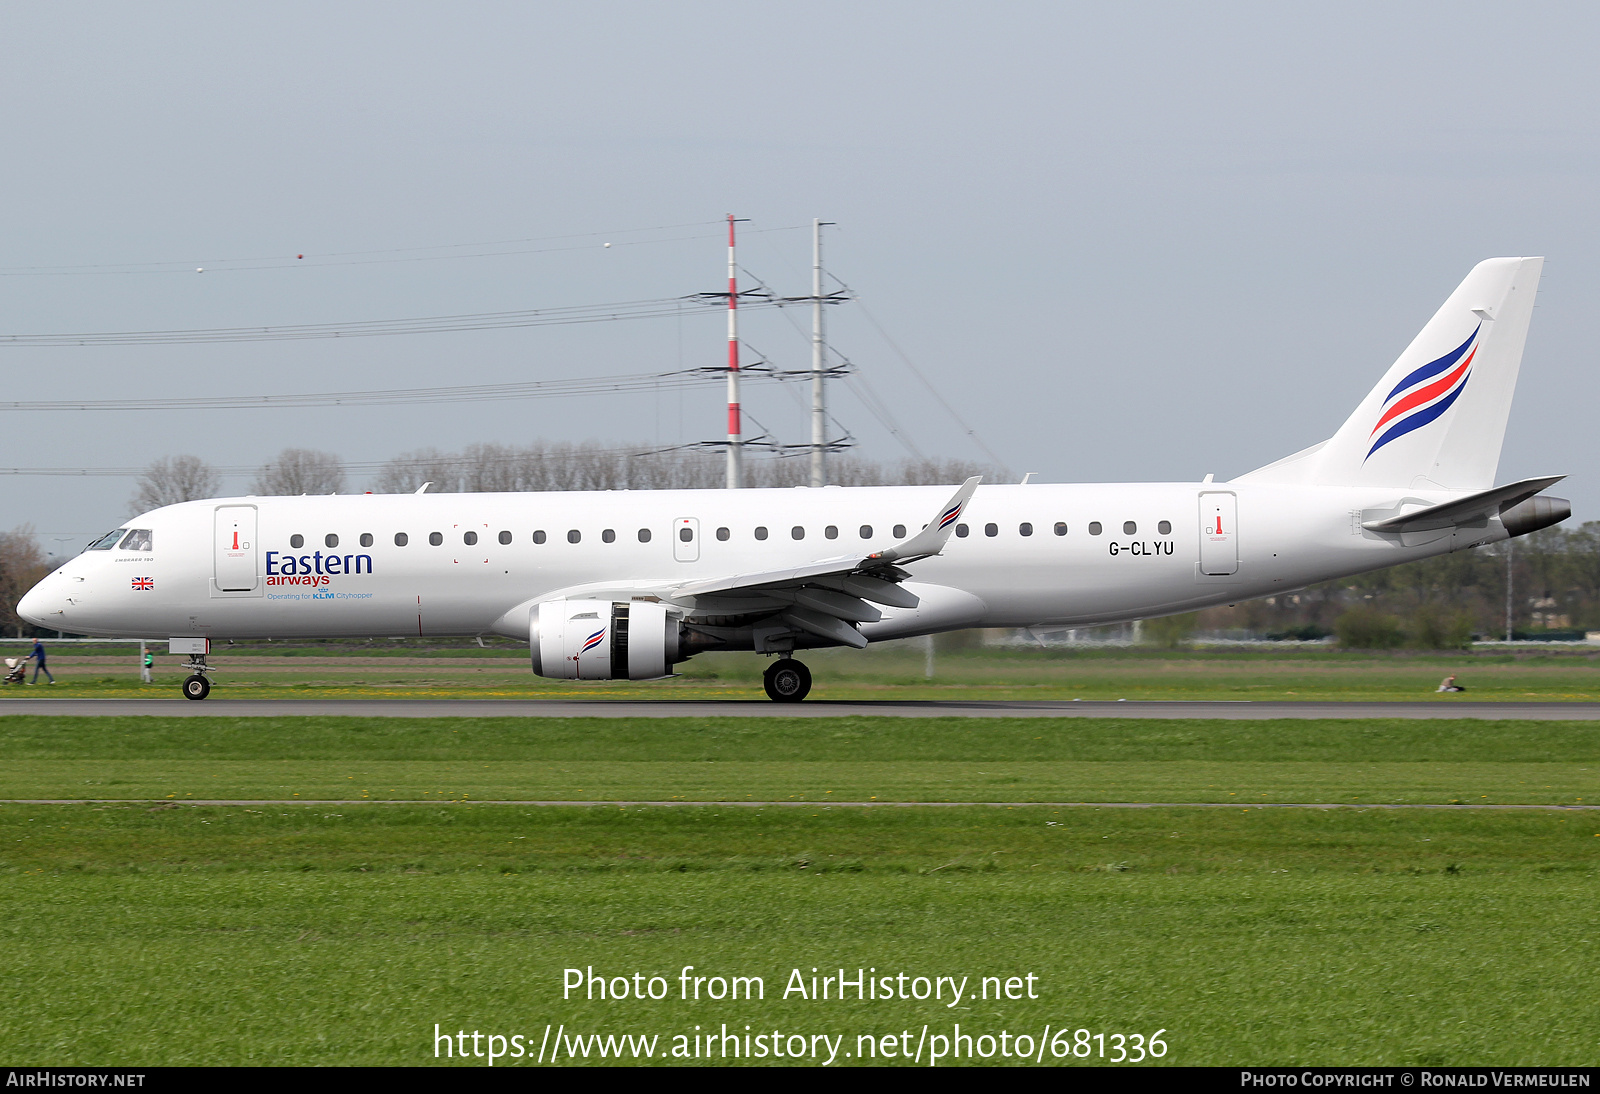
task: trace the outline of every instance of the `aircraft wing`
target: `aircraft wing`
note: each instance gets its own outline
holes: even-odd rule
[[[900,565],[940,554],[982,477],[967,480],[921,531],[902,542],[872,554],[835,557],[800,566],[684,583],[664,590],[664,598],[702,617],[731,616],[771,613],[776,624],[860,649],[868,643],[854,624],[882,619],[876,604],[915,609],[919,598],[898,584],[910,576]]]

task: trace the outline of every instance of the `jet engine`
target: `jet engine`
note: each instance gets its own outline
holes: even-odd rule
[[[613,602],[608,600],[562,599],[535,604],[530,611],[530,639],[532,671],[539,676],[562,679],[652,679],[667,675],[671,665],[679,660],[679,620],[660,603],[648,601]]]

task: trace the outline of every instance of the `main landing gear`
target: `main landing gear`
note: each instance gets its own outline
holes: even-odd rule
[[[206,674],[209,670],[204,654],[195,654],[182,667],[193,670],[192,674],[184,679],[181,685],[182,694],[187,700],[203,700],[209,695],[210,685]]]
[[[776,661],[767,668],[763,677],[764,690],[769,698],[776,702],[799,702],[808,695],[813,680],[809,669],[801,662],[790,657],[784,657]]]

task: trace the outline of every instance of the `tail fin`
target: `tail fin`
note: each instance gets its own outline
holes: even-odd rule
[[[1480,491],[1493,485],[1541,269],[1543,258],[1499,258],[1483,261],[1475,267],[1333,437],[1319,445],[1241,477],[1243,481],[1296,482],[1329,485],[1374,485]]]

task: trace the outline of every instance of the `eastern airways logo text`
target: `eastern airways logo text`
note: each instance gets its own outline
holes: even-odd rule
[[[269,550],[266,554],[267,585],[295,585],[322,586],[330,584],[330,576],[367,573],[373,573],[373,557],[364,554],[350,555],[325,554],[320,551],[298,556]]]

